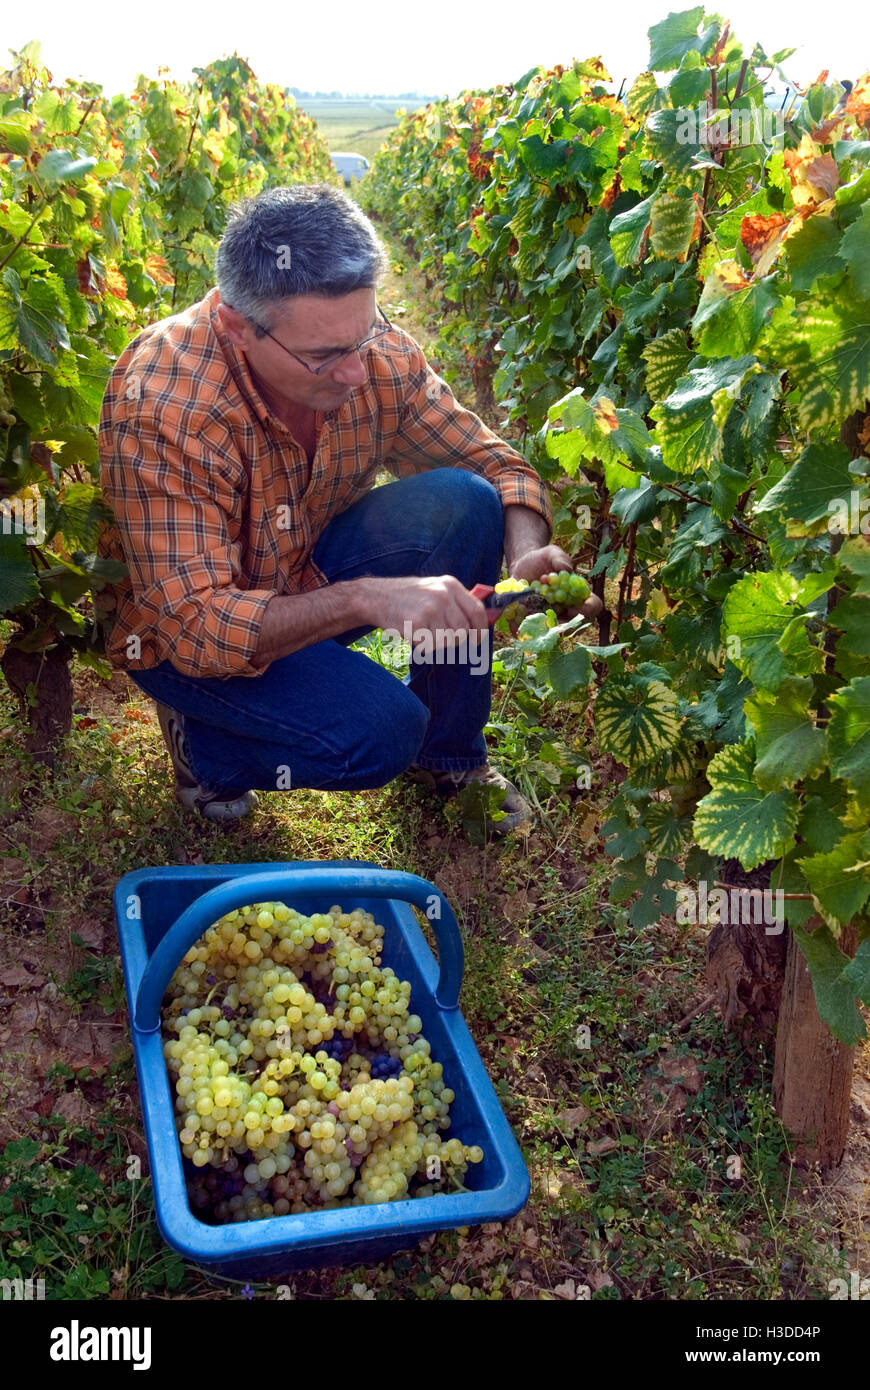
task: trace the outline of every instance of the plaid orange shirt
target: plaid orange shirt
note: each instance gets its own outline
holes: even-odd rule
[[[327,522],[370,491],[382,467],[401,477],[431,467],[462,467],[481,474],[495,485],[504,505],[522,504],[552,520],[546,489],[534,469],[458,402],[408,333],[393,327],[368,355],[369,377],[338,410],[316,415],[317,443],[314,463],[256,392],[246,361],[223,332],[217,319],[218,289],[213,289],[201,302],[142,331],[122,353],[108,382],[100,422],[102,488],[117,521],[102,532],[100,554],[126,563],[130,576],[99,596],[109,661],[127,669],[152,667],[166,659],[188,676],[260,675],[252,664],[265,608],[273,596],[310,591],[328,583],[310,556]]]

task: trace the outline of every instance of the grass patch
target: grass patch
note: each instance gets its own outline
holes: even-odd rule
[[[701,979],[702,933],[638,932],[605,901],[608,867],[589,824],[607,789],[581,797],[561,815],[554,835],[539,832],[498,847],[470,845],[438,804],[402,782],[375,792],[271,794],[254,819],[231,830],[189,818],[173,801],[165,755],[146,700],[132,691],[72,736],[51,790],[23,752],[7,698],[0,702],[7,726],[0,744],[0,823],[9,882],[21,884],[0,906],[3,965],[28,958],[50,978],[40,991],[12,988],[0,1017],[6,1148],[0,1171],[0,1220],[5,1236],[0,1277],[46,1277],[49,1297],[240,1297],[238,1282],[212,1279],[177,1260],[156,1235],[110,902],[116,878],[146,864],[359,858],[421,874],[439,883],[468,934],[463,1010],[529,1164],[534,1191],[527,1209],[508,1225],[431,1237],[420,1250],[365,1269],[294,1275],[296,1298],[553,1298],[585,1285],[595,1298],[823,1298],[836,1257],[826,1239],[823,1216],[791,1187],[786,1143],[770,1106],[768,1062],[742,1055],[709,1014],[695,1021],[676,1046],[695,1067],[696,1089],[652,1088],[662,1059],[674,1052],[674,1025],[690,1008]],[[68,1022],[103,1039],[89,1053],[76,1043]],[[49,993],[48,1027],[33,1015],[38,993]],[[741,1157],[741,1179],[728,1180],[724,1161]],[[130,1181],[128,1164],[143,1159],[142,1178]],[[273,1296],[273,1285],[252,1285],[254,1296]]]

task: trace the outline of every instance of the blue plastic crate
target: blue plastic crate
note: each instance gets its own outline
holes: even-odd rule
[[[159,1228],[165,1240],[190,1260],[207,1269],[238,1278],[273,1278],[295,1270],[370,1262],[411,1247],[430,1232],[509,1219],[525,1205],[531,1187],[526,1166],[457,1004],[464,963],[461,935],[452,910],[440,891],[426,879],[353,860],[150,868],[128,874],[117,883],[114,898],[128,998],[133,1019],[132,1036]],[[189,1206],[175,1121],[174,1094],[163,1055],[160,1010],[168,983],[186,951],[220,916],[247,903],[281,899],[305,914],[326,910],[333,904],[370,911],[385,928],[383,963],[412,984],[411,1005],[456,1097],[451,1109],[453,1135],[484,1150],[484,1162],[469,1167],[466,1181],[471,1190],[390,1203],[326,1210],[216,1226],[201,1222]],[[440,966],[435,960],[408,903],[427,912],[438,946]]]

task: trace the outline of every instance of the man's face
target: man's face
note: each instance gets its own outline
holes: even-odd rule
[[[246,318],[224,305],[220,305],[221,322],[236,346],[245,353],[250,369],[259,386],[281,403],[304,406],[322,412],[338,409],[367,378],[366,349],[361,353],[349,350],[369,335],[378,320],[374,289],[360,289],[338,299],[312,295],[298,296],[284,302],[268,327],[272,336],[258,337]],[[341,352],[348,353],[315,375],[289,353],[293,353],[314,369]]]

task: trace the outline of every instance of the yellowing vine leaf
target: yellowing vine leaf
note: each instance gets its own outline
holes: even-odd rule
[[[845,110],[856,122],[862,129],[870,129],[870,71],[858,78],[854,85],[846,103]]]
[[[823,154],[820,148],[810,136],[805,134],[796,150],[785,150],[784,162],[791,178],[793,199],[796,209],[804,216],[833,195],[839,183],[839,168],[830,154]]]
[[[757,214],[744,216],[741,223],[740,238],[759,276],[766,275],[788,230],[790,220],[778,213],[767,216]]]

